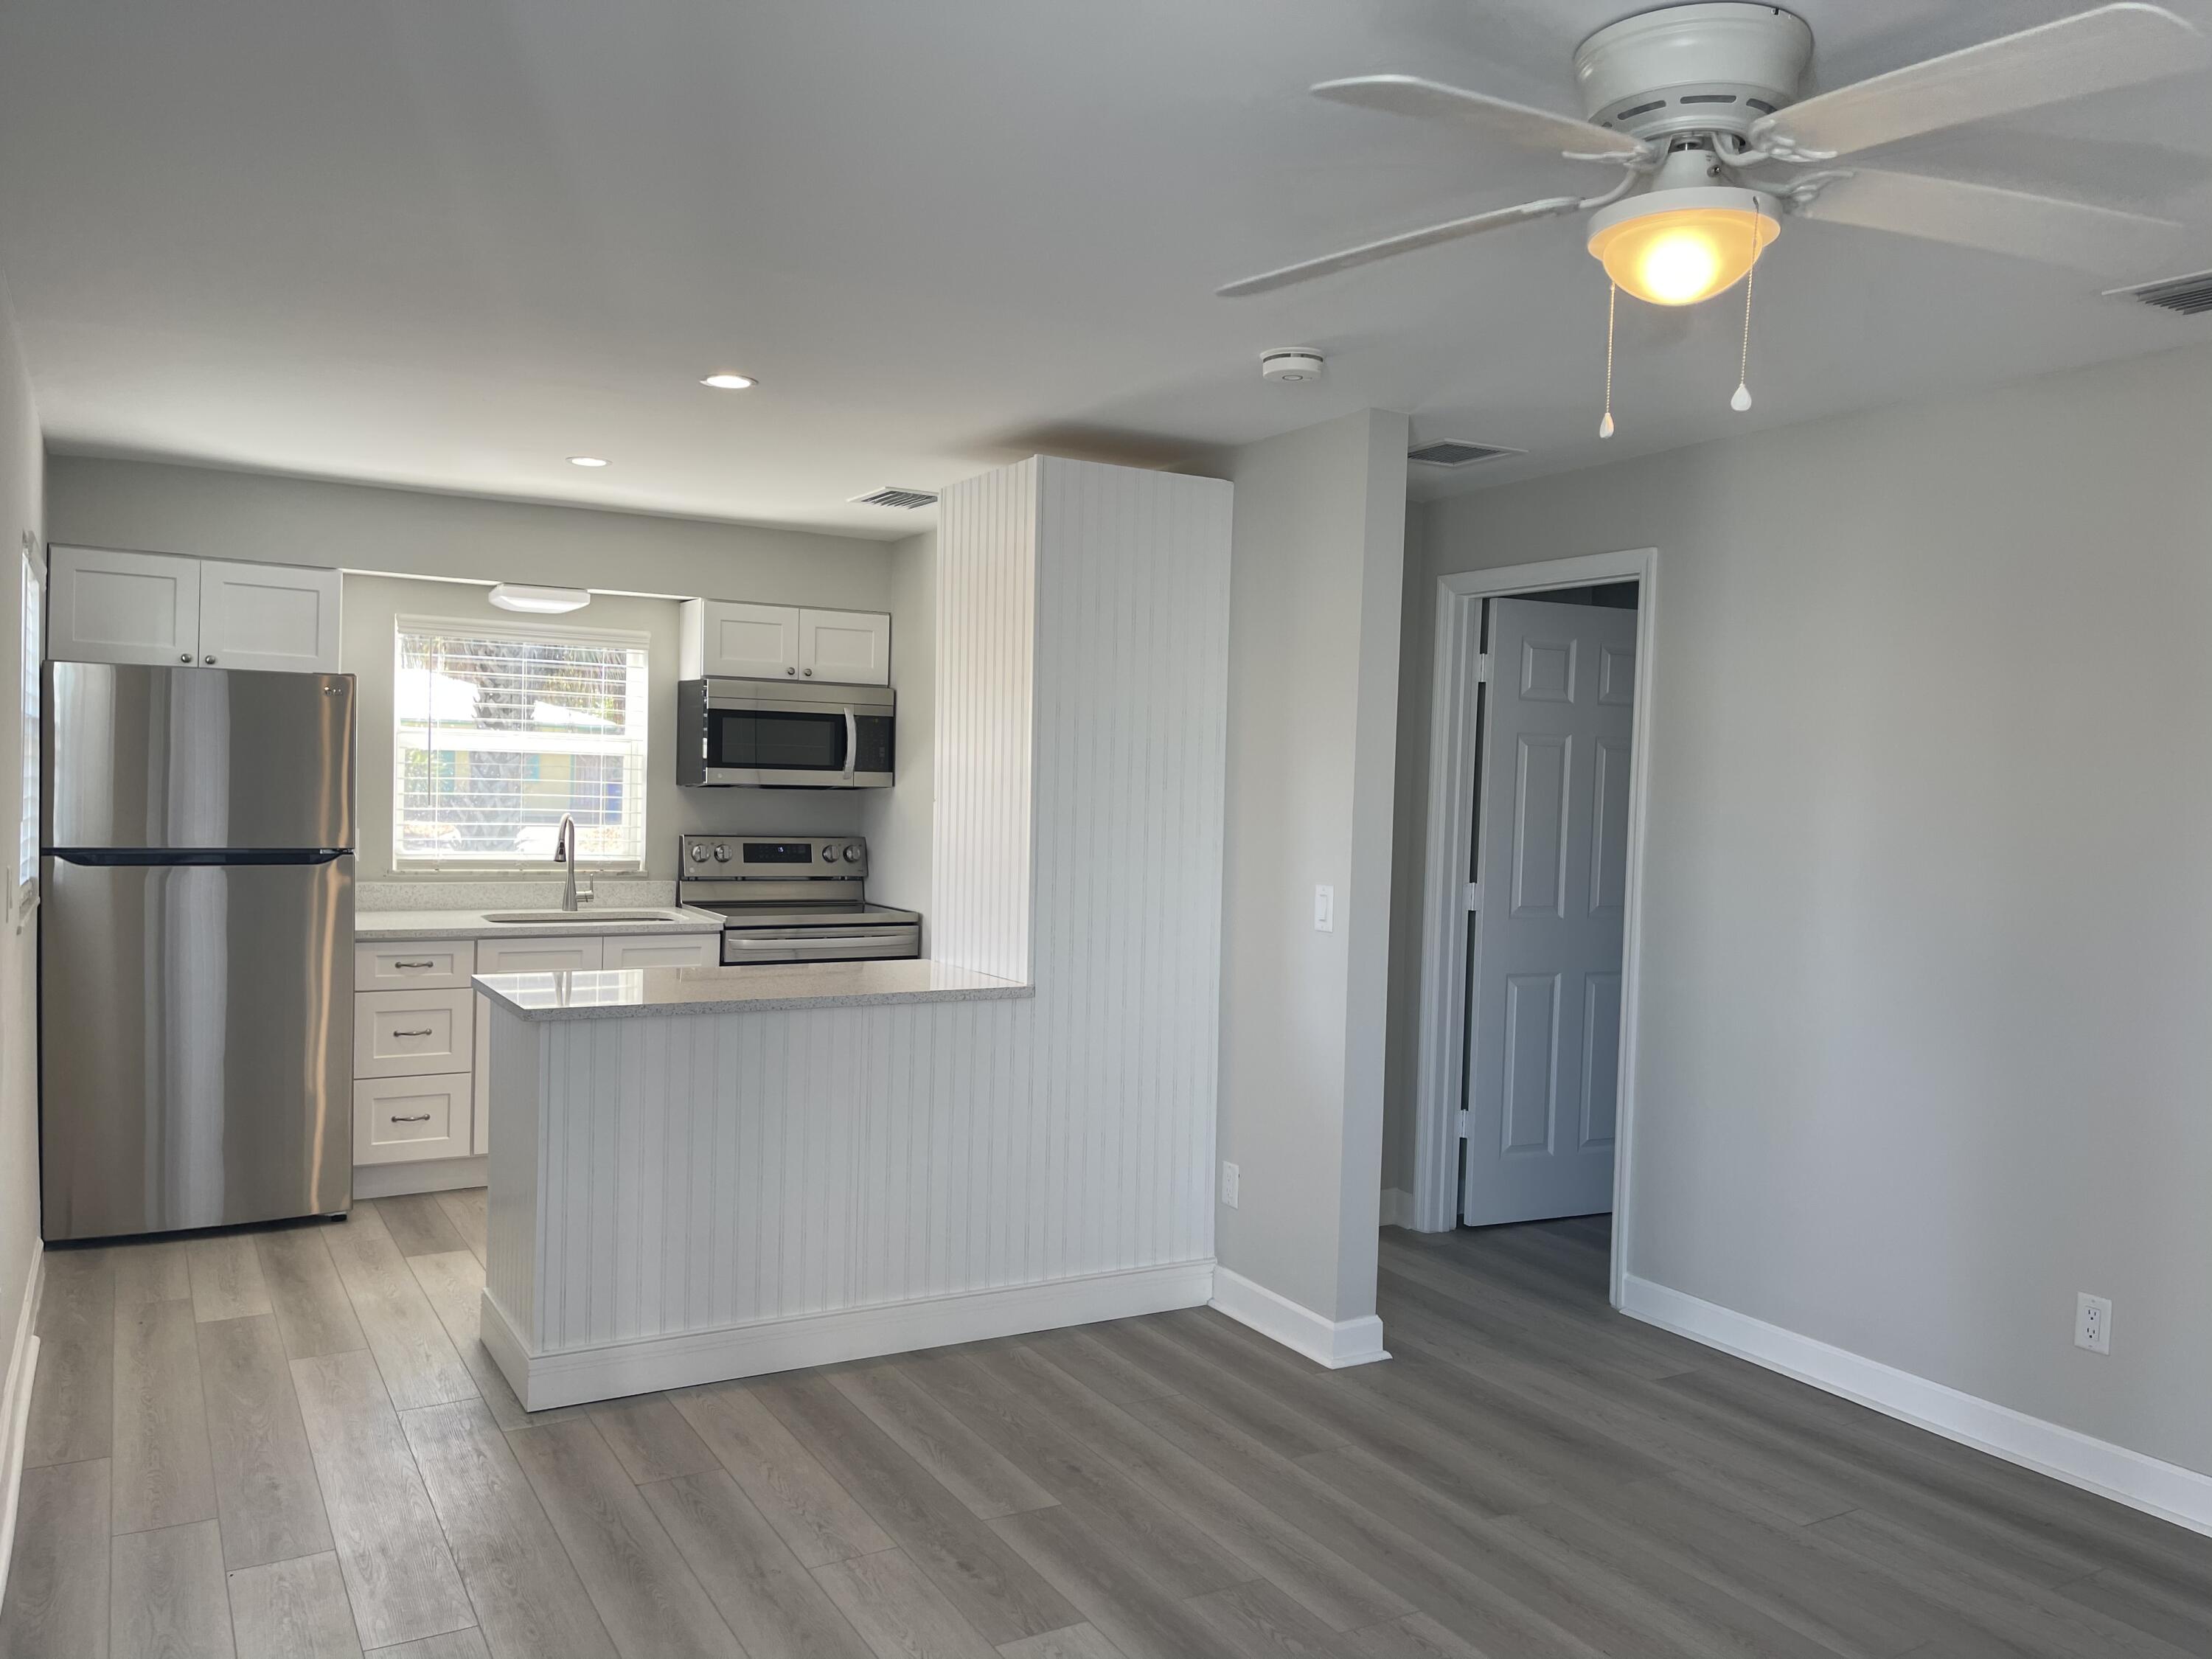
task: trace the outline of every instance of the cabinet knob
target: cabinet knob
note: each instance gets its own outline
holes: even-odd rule
[[[208,654],[203,659],[205,665],[214,665],[216,662],[216,657],[212,654]]]
[[[179,661],[185,664],[190,664],[192,659],[191,653],[180,653]]]
[[[811,676],[812,671],[810,667],[803,671],[804,674],[808,677]]]
[[[787,676],[793,674],[796,672],[793,668],[787,666],[786,672]]]

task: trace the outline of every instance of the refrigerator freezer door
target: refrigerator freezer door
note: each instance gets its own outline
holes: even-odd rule
[[[46,857],[42,901],[41,1116],[44,1237],[52,1241],[194,1228],[345,1211],[350,1197],[353,857],[346,854],[313,863],[88,865]]]
[[[350,848],[355,847],[353,676],[57,662],[46,666],[42,845],[47,848]]]

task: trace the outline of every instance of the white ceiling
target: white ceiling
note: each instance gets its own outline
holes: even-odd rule
[[[1607,286],[1571,220],[1522,228],[1252,301],[1214,300],[1218,283],[1353,241],[1589,182],[1584,170],[1305,96],[1316,78],[1410,70],[1571,112],[1571,47],[1638,0],[11,0],[0,13],[0,263],[56,447],[895,536],[927,519],[844,503],[881,483],[937,486],[1038,448],[1136,461],[1172,459],[1370,405],[1412,410],[1417,439],[1456,435],[1531,450],[1448,489],[2211,337],[2212,327],[2106,300],[2075,273],[1826,225],[1793,223],[1760,268],[1749,416],[1730,414],[1741,313],[1730,300],[1682,314],[1624,304],[1613,441],[1596,440]],[[1899,150],[1889,163],[2137,204],[2212,227],[2208,82],[2189,78]],[[1835,84],[2082,8],[2072,0],[1808,0],[1818,84]],[[1324,385],[1286,389],[1258,380],[1259,351],[1295,343],[1328,351]],[[693,382],[723,366],[758,375],[755,392],[714,394]],[[2212,0],[2171,0],[2209,29]],[[576,452],[614,459],[595,474],[564,464]]]

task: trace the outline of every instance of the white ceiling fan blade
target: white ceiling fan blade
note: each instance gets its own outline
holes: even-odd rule
[[[2202,68],[2210,55],[2205,37],[2186,21],[2157,5],[2129,3],[2111,4],[1927,60],[1803,100],[1753,124],[1752,143],[1789,158],[1826,159],[1924,133]]]
[[[1368,243],[1233,283],[1216,290],[1219,297],[1239,298],[1267,292],[1389,258],[1510,225],[1572,212],[1583,206],[1580,198],[1569,197],[1540,200],[1472,216]]]
[[[1529,148],[1582,155],[1626,158],[1643,155],[1648,147],[1632,137],[1575,118],[1419,77],[1393,74],[1334,80],[1313,86],[1313,94],[1334,101],[1413,118],[1454,122],[1480,135]]]
[[[1850,175],[1831,181],[1796,212],[1802,217],[1925,238],[2091,271],[2126,276],[2158,265],[2173,252],[2185,227],[2169,221],[2069,201],[1948,179],[1856,168]]]

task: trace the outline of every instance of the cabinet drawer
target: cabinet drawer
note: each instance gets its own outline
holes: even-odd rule
[[[355,1076],[366,1079],[455,1073],[471,1065],[473,996],[469,990],[408,990],[358,993],[356,997]]]
[[[356,945],[356,988],[357,992],[394,990],[408,987],[445,989],[465,988],[474,970],[475,950],[473,941],[465,939],[428,942],[389,941]]]
[[[609,936],[603,939],[603,966],[608,969],[718,965],[720,957],[720,936],[718,933],[672,935]]]
[[[600,969],[602,963],[602,939],[596,936],[483,939],[477,944],[476,972],[481,975],[537,972],[563,973]]]
[[[354,1089],[354,1164],[363,1164],[465,1156],[470,1151],[471,1078],[468,1073],[356,1080]]]

